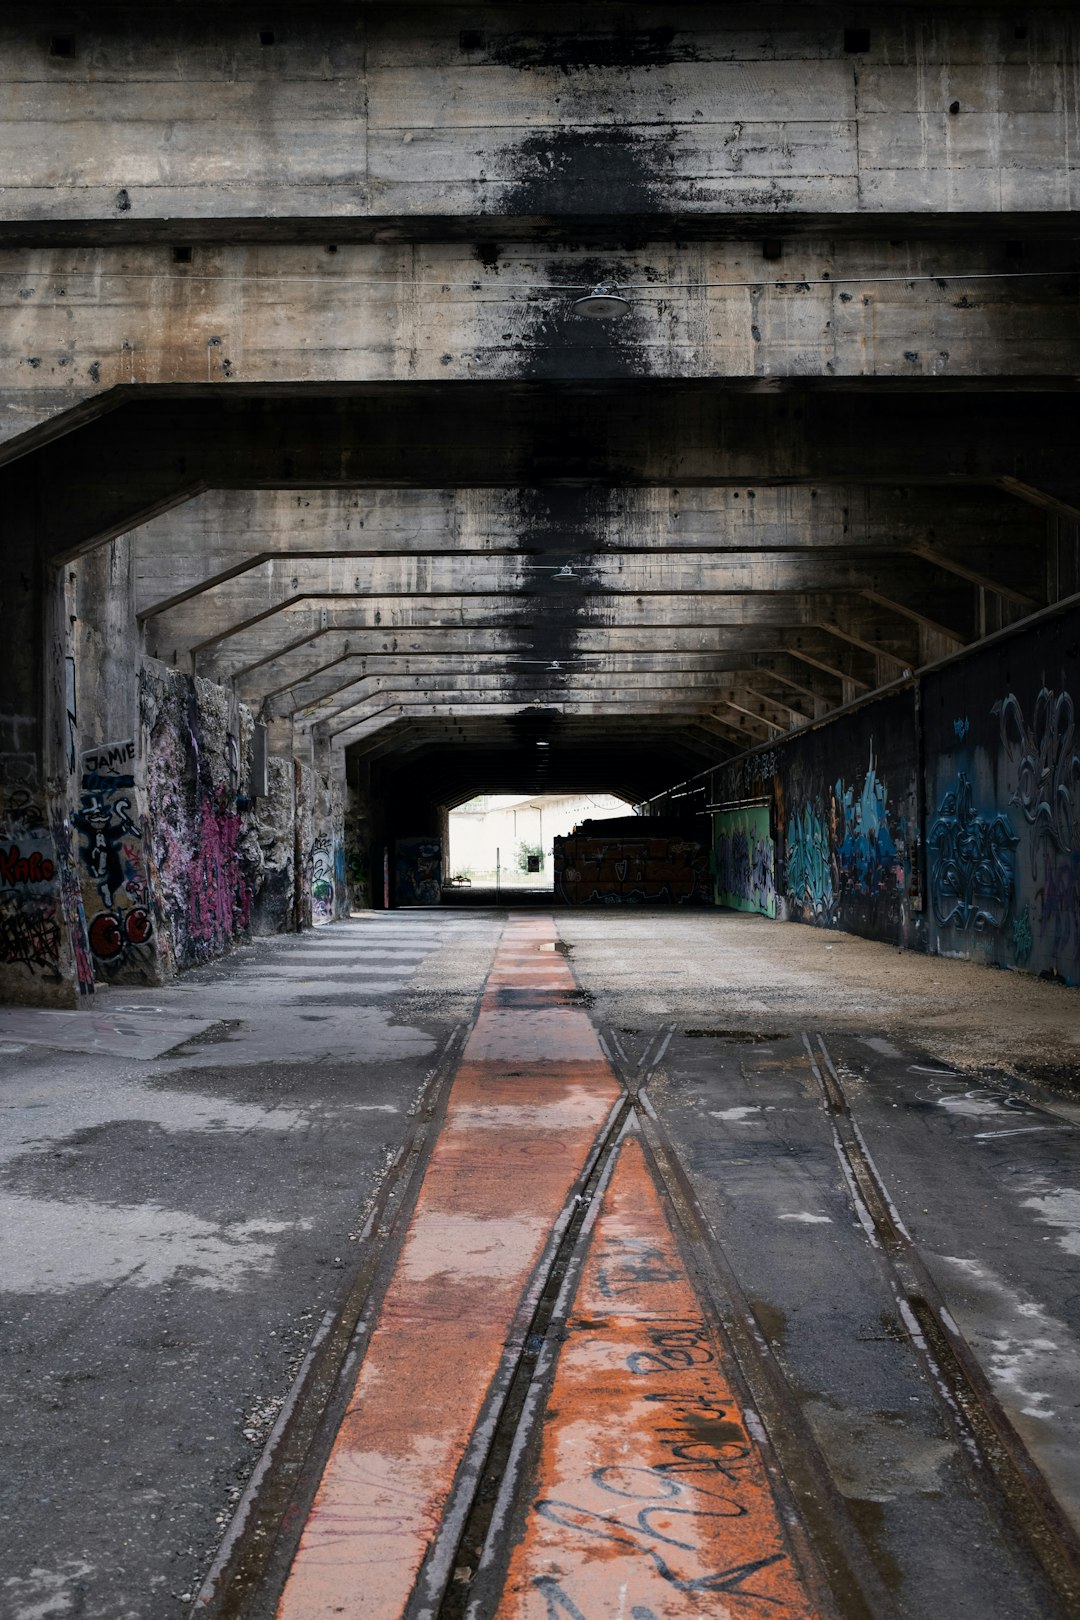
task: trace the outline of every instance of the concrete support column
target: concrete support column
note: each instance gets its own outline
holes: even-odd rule
[[[77,832],[76,856],[93,968],[98,983],[162,983],[170,971],[170,957],[162,924],[162,899],[151,848],[147,794],[147,737],[140,713],[141,637],[135,612],[135,544],[127,534],[81,559],[69,572],[75,587],[77,807],[72,818]]]
[[[327,923],[348,915],[349,908],[345,867],[344,832],[345,798],[344,753],[333,749],[325,728],[317,728],[306,735],[310,745],[313,794],[312,810],[311,875],[312,921],[317,924]]]
[[[348,907],[360,909],[381,904],[381,853],[377,875],[375,869],[377,851],[374,830],[370,763],[365,759],[344,755],[346,766],[344,821],[344,849]]]
[[[74,857],[72,820],[76,741],[74,726],[75,689],[68,574],[44,564],[39,546],[36,491],[24,487],[8,507],[4,531],[5,589],[0,595],[0,643],[8,652],[4,691],[0,703],[0,1000],[69,1007],[94,988]]]

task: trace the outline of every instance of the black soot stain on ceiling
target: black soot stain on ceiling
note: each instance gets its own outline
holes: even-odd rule
[[[640,261],[629,261],[621,253],[555,256],[543,266],[548,288],[540,287],[514,311],[506,369],[514,377],[541,380],[573,380],[649,376],[652,371],[659,316],[656,298],[641,297],[651,281],[660,282],[660,273]],[[618,318],[592,319],[575,311],[574,302],[600,284],[625,294],[629,306]]]
[[[462,39],[463,48],[483,63],[522,70],[558,68],[568,75],[594,69],[647,68],[700,60],[699,46],[695,36],[667,24],[645,29],[624,27],[594,32],[559,33],[519,31],[495,36],[480,30]]]
[[[497,211],[515,216],[592,217],[610,217],[623,234],[634,217],[652,215],[670,205],[677,133],[665,126],[647,130],[602,124],[603,109],[597,104],[597,125],[547,129],[531,132],[504,149],[500,169],[508,178]]]
[[[596,553],[602,548],[606,511],[606,492],[599,488],[551,485],[519,488],[511,496],[515,509],[511,516],[525,560],[526,591],[516,612],[517,643],[525,650],[511,667],[513,692],[528,704],[545,698],[552,704],[588,688],[588,668],[578,650],[579,632],[589,620],[589,604],[596,585]]]

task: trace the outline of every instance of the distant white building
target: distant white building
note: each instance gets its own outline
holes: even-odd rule
[[[494,882],[497,868],[501,882],[507,886],[550,887],[552,880],[552,849],[554,837],[567,835],[580,821],[628,815],[632,807],[612,795],[481,795],[449,813],[449,859],[446,876],[468,875],[474,883]],[[518,860],[523,848],[530,853],[540,852],[541,866],[538,874],[523,870]]]

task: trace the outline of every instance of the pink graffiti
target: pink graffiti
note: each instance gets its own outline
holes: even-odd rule
[[[234,936],[247,928],[250,916],[250,894],[241,869],[237,848],[240,826],[239,815],[216,812],[209,798],[204,796],[201,803],[199,844],[189,869],[189,929],[193,940],[208,944],[221,951]]]

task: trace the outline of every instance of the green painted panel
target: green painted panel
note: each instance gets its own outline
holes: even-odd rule
[[[768,806],[758,806],[719,812],[714,815],[714,838],[717,905],[776,918],[775,868],[775,847],[770,830]]]

